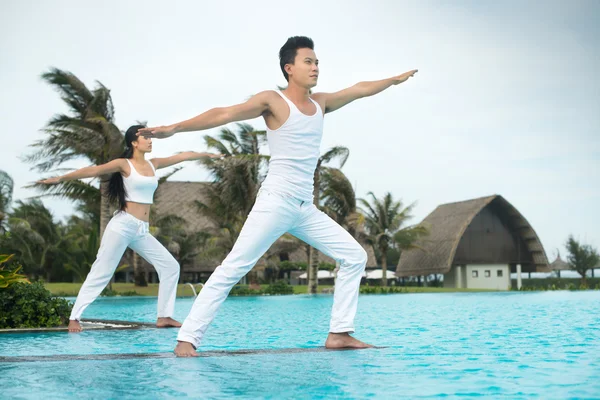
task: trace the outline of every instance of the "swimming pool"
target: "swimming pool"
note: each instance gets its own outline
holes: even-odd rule
[[[388,348],[351,351],[257,353],[245,355],[185,359],[163,358],[52,360],[29,362],[0,362],[2,381],[1,398],[172,398],[176,397],[229,398],[236,396],[247,398],[400,398],[471,397],[503,398],[600,398],[600,291],[583,292],[475,293],[406,294],[361,296],[356,324],[358,338]],[[228,299],[207,334],[201,350],[314,348],[324,343],[332,296],[272,296]],[[140,329],[117,331],[86,331],[81,334],[53,333],[0,335],[0,356],[79,355],[170,352],[174,347],[177,330]],[[154,322],[156,298],[102,298],[89,307],[84,317]],[[192,298],[178,298],[175,318],[183,319],[191,307]]]

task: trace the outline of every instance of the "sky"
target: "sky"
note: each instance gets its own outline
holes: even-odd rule
[[[3,126],[1,168],[15,179],[14,198],[24,200],[38,193],[23,187],[42,176],[22,160],[32,149],[28,146],[42,137],[41,129],[54,114],[68,111],[56,92],[39,77],[52,66],[70,71],[92,88],[98,81],[110,88],[116,111],[116,123],[123,131],[140,119],[154,125],[172,124],[213,108],[241,103],[253,94],[285,85],[278,63],[277,52],[289,36],[302,35],[313,37],[321,71],[316,91],[334,92],[359,82],[391,77],[412,69],[420,69],[415,78],[373,97],[360,100],[326,116],[322,151],[339,144],[350,148],[350,157],[343,169],[361,198],[372,192],[379,197],[389,192],[406,204],[415,203],[413,224],[422,220],[440,204],[499,194],[513,204],[536,230],[551,262],[559,249],[564,258],[564,244],[569,234],[600,249],[600,1],[568,1],[443,1],[357,0],[288,2],[263,0],[217,2],[137,0],[105,2],[4,0],[0,4],[0,115]],[[154,156],[167,156],[183,150],[205,151],[203,135],[219,133],[215,130],[182,134],[154,143]],[[209,174],[191,161],[170,180],[206,181]],[[65,200],[43,199],[58,219],[74,213],[73,204]],[[84,159],[65,164],[75,169],[87,165]],[[266,128],[262,119],[248,121],[258,129]]]

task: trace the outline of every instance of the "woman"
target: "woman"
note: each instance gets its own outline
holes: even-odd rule
[[[66,181],[100,176],[111,174],[107,193],[110,200],[118,203],[119,207],[105,229],[96,259],[79,292],[71,314],[68,328],[69,332],[81,332],[80,318],[83,312],[100,294],[109,282],[127,247],[129,247],[154,266],[159,276],[158,311],[157,327],[181,327],[180,323],[172,318],[180,269],[179,264],[164,246],[149,233],[149,215],[154,193],[159,184],[155,171],[188,160],[195,160],[205,157],[221,157],[210,153],[185,152],[166,158],[145,159],[145,154],[152,152],[152,139],[135,135],[142,125],[130,126],[125,135],[126,150],[122,156],[103,165],[86,167],[61,176],[39,181],[43,184],[55,184]]]

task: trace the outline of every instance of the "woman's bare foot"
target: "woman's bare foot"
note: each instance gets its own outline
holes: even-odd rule
[[[194,347],[191,343],[182,341],[178,341],[178,343],[175,348],[174,351],[177,357],[198,357],[199,355],[196,351]]]
[[[324,346],[328,349],[357,349],[370,348],[375,347],[371,345],[358,340],[354,338],[347,333],[329,333],[328,337]]]
[[[157,319],[156,326],[158,328],[179,327],[183,326],[182,325],[181,323],[169,317],[160,317]]]
[[[82,328],[78,320],[70,320],[69,323],[68,327],[68,331],[71,332],[77,333],[82,332]]]

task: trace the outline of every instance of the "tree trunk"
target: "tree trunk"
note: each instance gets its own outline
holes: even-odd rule
[[[309,254],[310,252],[310,263],[308,269],[310,272],[308,276],[308,294],[316,294],[318,289],[318,263],[319,255],[318,257],[319,252],[314,248],[310,246]]]
[[[307,267],[306,266],[307,280],[307,288],[308,286],[308,282],[310,279],[310,273],[311,255],[311,249],[312,247],[308,245],[306,245]]]
[[[307,278],[308,278],[308,294],[316,294],[318,289],[318,273],[319,253],[316,249],[311,246],[309,249],[309,264],[307,270],[309,270]],[[314,194],[313,201],[316,207],[319,208],[320,184],[320,160],[315,170],[314,177]]]
[[[387,256],[386,251],[383,251],[382,254],[381,267],[382,265],[382,285],[383,287],[387,287],[388,284],[387,279]]]
[[[581,284],[581,286],[586,287],[587,287],[587,270],[584,270],[580,272],[580,273],[582,277]]]
[[[107,177],[100,177],[100,191],[101,195],[100,210],[100,225],[99,229],[100,235],[99,237],[101,241],[106,228],[111,218],[111,206],[107,196],[108,184],[108,180],[104,179]],[[112,289],[112,285],[115,281],[115,275],[113,274],[110,281],[108,286],[111,291]]]
[[[145,274],[142,268],[141,261],[137,253],[133,252],[133,262],[134,278],[135,286],[142,287],[147,287],[148,285],[145,275]]]
[[[106,193],[108,186],[108,181],[101,181],[100,186],[101,191],[100,227],[100,238],[102,238],[104,232],[109,221],[111,217],[111,209],[109,201],[107,195],[106,197]]]

